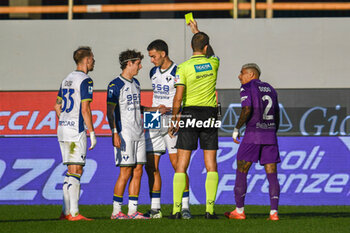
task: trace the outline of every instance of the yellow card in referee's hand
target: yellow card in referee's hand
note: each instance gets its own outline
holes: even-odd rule
[[[193,15],[191,11],[190,13],[185,14],[185,18],[187,26],[190,22],[190,21],[194,21]]]

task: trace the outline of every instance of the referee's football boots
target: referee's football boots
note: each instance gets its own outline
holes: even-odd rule
[[[170,219],[181,219],[181,214],[182,213],[178,212],[174,214],[171,212],[169,218]]]
[[[208,212],[206,212],[204,217],[206,218],[204,219],[218,219],[218,217],[215,212],[212,214],[211,214]]]

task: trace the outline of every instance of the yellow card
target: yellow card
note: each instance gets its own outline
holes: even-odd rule
[[[191,11],[190,13],[185,14],[185,18],[187,26],[190,22],[190,21],[194,21],[193,15]]]

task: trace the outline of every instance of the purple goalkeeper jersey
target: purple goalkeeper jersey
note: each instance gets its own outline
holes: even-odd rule
[[[247,106],[251,108],[251,114],[246,123],[245,135],[243,139],[242,143],[265,144],[277,144],[276,132],[278,128],[279,118],[279,106],[278,101],[277,94],[275,90],[270,84],[261,81],[257,79],[253,79],[252,81],[241,86],[240,92],[241,102],[242,107]]]

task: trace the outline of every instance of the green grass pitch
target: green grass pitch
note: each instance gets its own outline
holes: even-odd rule
[[[71,222],[58,220],[61,210],[61,206],[55,205],[14,206],[8,205],[0,205],[0,232],[11,232],[32,233],[30,232],[46,233],[81,232],[85,233],[92,232],[108,232],[129,233],[140,232],[171,233],[196,232],[200,233],[211,232],[225,233],[226,232],[284,232],[342,232],[340,233],[350,232],[350,206],[280,206],[279,213],[281,220],[276,222],[267,221],[269,210],[269,206],[246,206],[245,211],[247,216],[247,220],[229,220],[224,217],[224,212],[233,210],[233,206],[225,205],[216,205],[215,210],[219,217],[219,220],[206,220],[203,216],[205,209],[205,205],[192,205],[190,209],[195,219],[187,220],[171,220],[167,219],[172,207],[169,205],[162,205],[162,211],[165,216],[163,219],[139,220],[109,220],[113,205],[84,205],[80,206],[80,212],[85,216],[94,218],[94,221],[88,222]],[[150,205],[141,205],[138,209],[142,212],[146,212]],[[122,209],[126,212],[126,206]]]

